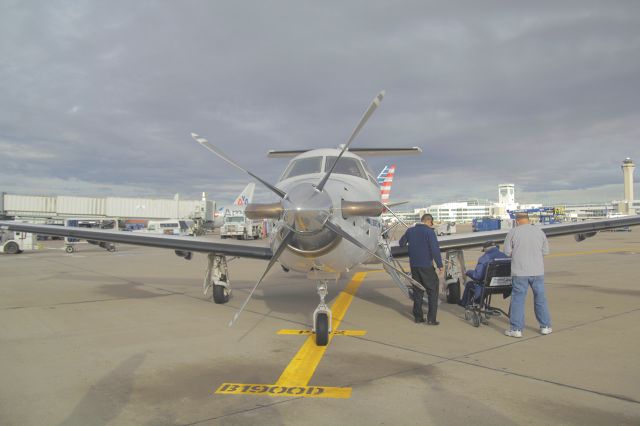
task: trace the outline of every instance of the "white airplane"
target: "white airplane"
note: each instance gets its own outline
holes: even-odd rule
[[[421,287],[404,272],[396,258],[408,256],[407,248],[392,247],[386,239],[379,218],[384,209],[377,180],[361,156],[372,155],[420,153],[421,149],[417,147],[402,149],[370,148],[349,149],[350,145],[382,100],[384,92],[380,92],[374,99],[344,145],[337,149],[320,149],[305,151],[269,151],[270,157],[293,157],[276,185],[272,184],[240,166],[216,147],[200,136],[192,134],[194,139],[228,163],[250,175],[278,196],[277,202],[263,204],[249,203],[244,212],[250,219],[269,219],[275,221],[268,247],[224,243],[188,237],[140,234],[112,231],[5,222],[0,222],[0,228],[49,235],[60,235],[93,240],[173,249],[178,256],[190,259],[194,251],[207,254],[209,262],[205,282],[205,289],[211,287],[215,304],[229,301],[230,290],[226,258],[235,256],[266,260],[268,264],[247,298],[231,320],[230,325],[235,322],[258,286],[275,263],[279,262],[284,268],[306,274],[307,278],[316,281],[320,302],[313,315],[313,328],[316,344],[320,346],[326,345],[331,331],[331,311],[324,301],[327,291],[327,284],[361,264],[369,262],[380,262],[399,285],[404,283],[405,290],[412,284]],[[441,250],[445,253],[449,270],[446,275],[457,274],[460,280],[464,277],[464,249],[478,247],[488,241],[503,242],[507,230],[445,236],[439,239]],[[575,234],[578,241],[593,236],[599,230],[640,224],[640,215],[626,218],[598,220],[578,223],[551,225],[540,227],[549,236]]]
[[[236,198],[231,206],[223,206],[216,210],[214,214],[214,222],[213,224],[214,228],[220,228],[224,221],[224,217],[228,211],[239,208],[243,210],[245,206],[252,202],[253,197],[255,188],[255,183],[251,182],[244,189]]]

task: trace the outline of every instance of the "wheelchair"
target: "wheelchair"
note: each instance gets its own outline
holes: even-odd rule
[[[484,280],[481,283],[475,282],[481,286],[480,297],[473,297],[471,303],[465,306],[465,320],[471,321],[474,327],[479,327],[481,323],[488,324],[489,317],[504,315],[509,318],[509,314],[501,309],[491,306],[491,299],[494,294],[500,294],[505,298],[509,297],[512,291],[511,268],[511,258],[498,258],[490,262],[487,266]]]

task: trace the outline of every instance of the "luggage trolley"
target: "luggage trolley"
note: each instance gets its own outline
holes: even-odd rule
[[[117,220],[108,218],[85,219],[71,218],[66,218],[64,222],[64,226],[71,227],[89,228],[108,229],[118,229]],[[80,241],[80,239],[74,237],[70,237],[64,237],[66,253],[72,254],[77,250],[76,246]],[[87,240],[88,243],[96,245],[110,252],[114,252],[116,248],[115,244],[108,242],[95,241],[91,240]]]
[[[491,306],[491,299],[493,294],[502,294],[504,298],[510,297],[512,291],[511,268],[511,258],[499,258],[491,261],[487,266],[485,278],[481,284],[482,289],[479,301],[473,300],[473,302],[465,307],[465,320],[471,320],[473,325],[478,328],[481,323],[487,324],[490,316],[498,316],[503,314],[509,318],[509,314],[501,309]]]

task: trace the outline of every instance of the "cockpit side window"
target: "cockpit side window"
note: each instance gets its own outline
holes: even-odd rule
[[[342,157],[337,163],[333,173],[350,175],[359,177],[367,180],[366,174],[361,164],[357,159],[348,157]],[[327,156],[325,163],[325,172],[328,171],[336,160],[337,156]]]
[[[292,161],[287,168],[282,176],[281,180],[301,175],[313,173],[321,173],[322,157],[310,157],[308,158],[303,158]]]

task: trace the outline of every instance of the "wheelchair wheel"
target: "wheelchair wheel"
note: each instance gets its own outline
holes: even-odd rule
[[[474,328],[475,327],[479,327],[480,323],[480,315],[474,311],[472,319]]]
[[[471,316],[471,312],[467,309],[465,309],[464,316],[464,317],[466,321],[470,320]]]

